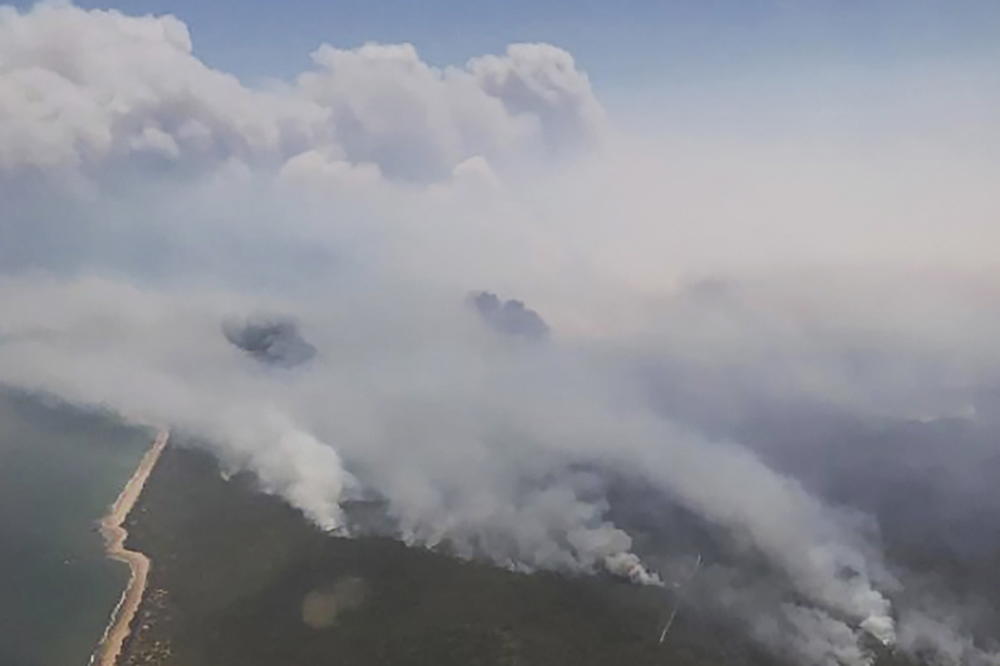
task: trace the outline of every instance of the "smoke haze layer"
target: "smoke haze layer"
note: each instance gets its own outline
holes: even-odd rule
[[[348,532],[343,506],[348,500],[381,502],[400,539],[517,569],[612,574],[643,584],[662,585],[676,551],[670,532],[634,531],[627,511],[616,514],[610,479],[624,479],[726,536],[726,551],[762,561],[767,583],[735,584],[739,565],[706,566],[704,592],[774,650],[810,664],[871,664],[878,644],[930,655],[940,663],[998,663],[976,620],[946,609],[965,601],[929,603],[918,562],[893,546],[918,533],[912,510],[898,505],[909,484],[930,483],[952,516],[998,504],[991,484],[975,480],[997,456],[1000,290],[990,250],[997,204],[985,194],[997,171],[935,136],[936,168],[910,160],[906,135],[888,136],[878,157],[863,149],[790,151],[809,137],[789,136],[782,146],[659,139],[650,146],[614,125],[570,53],[548,44],[518,44],[457,66],[431,67],[410,44],[317,48],[311,68],[293,80],[256,89],[199,61],[183,21],[45,3],[28,11],[0,8],[0,378],[8,384],[195,433],[230,470],[248,470],[325,530]],[[973,560],[998,548],[969,531],[951,545]],[[955,483],[931,480],[925,470],[944,467]],[[935,430],[958,422],[970,435]]]

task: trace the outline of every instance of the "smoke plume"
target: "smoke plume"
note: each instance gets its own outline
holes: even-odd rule
[[[983,577],[1000,540],[976,528],[982,509],[1000,507],[995,485],[1000,384],[1000,292],[992,254],[996,245],[995,160],[972,175],[959,149],[941,149],[932,167],[908,159],[906,135],[888,137],[881,150],[794,157],[803,137],[790,135],[784,145],[706,139],[694,151],[677,137],[660,142],[632,137],[615,124],[570,53],[548,44],[517,44],[458,66],[432,67],[409,44],[318,47],[309,70],[277,87],[255,88],[198,60],[182,20],[43,3],[27,11],[0,7],[0,378],[4,383],[196,434],[230,471],[246,470],[324,529],[349,534],[348,501],[377,502],[398,539],[519,570],[612,575],[644,585],[671,585],[669,564],[689,537],[708,553],[698,602],[737,616],[763,644],[799,663],[859,666],[892,649],[943,664],[997,664],[981,623],[929,603],[915,585],[940,548]],[[681,510],[692,527],[674,530],[641,507]]]

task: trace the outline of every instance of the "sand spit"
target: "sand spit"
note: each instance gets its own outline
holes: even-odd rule
[[[101,519],[100,530],[105,542],[106,551],[109,558],[126,563],[130,569],[130,578],[114,611],[102,638],[90,660],[90,666],[114,666],[121,651],[124,641],[129,634],[131,622],[138,608],[145,590],[150,563],[149,557],[140,552],[128,550],[123,546],[128,533],[122,525],[138,498],[168,439],[169,431],[163,430],[157,434],[151,447],[146,453],[106,515]]]

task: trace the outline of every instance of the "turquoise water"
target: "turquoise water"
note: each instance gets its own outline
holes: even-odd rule
[[[150,431],[123,425],[105,414],[84,412],[26,396],[0,391],[0,666],[85,666],[129,577],[126,565],[104,559],[102,539],[95,526],[133,471],[152,438]]]

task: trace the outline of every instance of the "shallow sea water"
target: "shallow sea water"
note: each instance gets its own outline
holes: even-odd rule
[[[122,424],[108,414],[71,408],[51,401],[0,391],[0,666],[85,666],[128,579],[127,565],[106,560],[96,525],[133,471],[153,437],[152,431]]]

